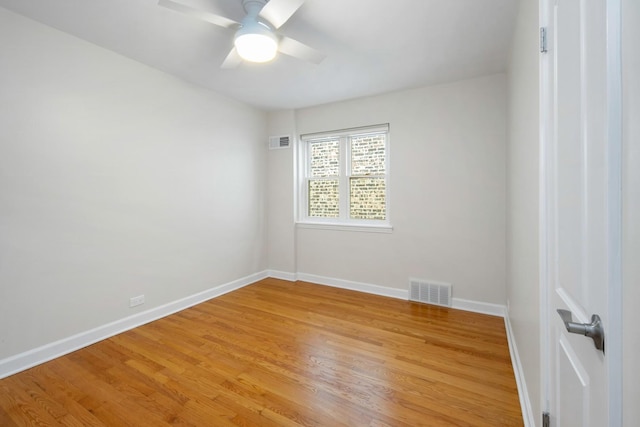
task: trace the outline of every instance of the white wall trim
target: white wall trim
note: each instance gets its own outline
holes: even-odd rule
[[[622,50],[622,0],[606,0],[607,45],[607,128],[608,186],[607,190],[608,204],[608,249],[609,262],[608,317],[607,372],[609,380],[608,420],[610,426],[623,426],[623,382],[623,317],[622,246],[623,203],[622,196],[623,143]]]
[[[209,289],[189,296],[151,309],[77,334],[13,356],[0,360],[0,379],[14,374],[51,360],[126,331],[164,317],[256,282],[269,276],[265,270]]]
[[[408,300],[408,290],[404,289],[391,288],[378,285],[371,284],[321,276],[303,273],[297,273],[297,279],[301,281],[309,282],[329,286],[345,289],[368,293],[383,296]]]
[[[496,304],[490,303],[457,298],[453,297],[452,300],[452,308],[473,312],[501,317],[505,317],[505,313],[506,309],[505,305]]]
[[[409,300],[409,293],[407,289],[401,289],[386,287],[378,285],[321,276],[303,273],[287,273],[298,278],[298,280],[330,286],[362,292],[388,297]],[[452,298],[452,308],[467,311],[503,317],[505,316],[506,307],[503,305],[489,303],[456,298]]]
[[[510,321],[508,311],[504,317],[504,318],[507,335],[508,344],[516,382],[517,386],[518,392],[524,424],[525,427],[535,427],[535,420],[528,391],[526,384],[523,367],[518,352],[514,333]]]
[[[393,233],[393,228],[390,224],[378,225],[359,225],[343,224],[312,222],[300,221],[296,223],[296,228],[316,229],[325,230],[357,232],[380,233]]]
[[[267,277],[289,281],[294,282],[297,280],[297,274],[295,273],[281,271],[275,270],[267,270],[266,273]]]

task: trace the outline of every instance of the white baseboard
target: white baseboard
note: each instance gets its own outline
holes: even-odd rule
[[[321,276],[303,273],[296,273],[297,280],[335,287],[345,289],[363,292],[383,296],[408,300],[408,290],[392,288],[371,284]]]
[[[267,270],[266,273],[268,277],[295,282],[297,279],[297,274],[293,273],[275,270]]]
[[[525,427],[535,427],[535,421],[527,388],[522,365],[520,360],[515,338],[508,314],[507,312],[504,317],[510,354],[513,366],[518,392],[524,424]]]
[[[291,281],[298,280],[330,286],[373,294],[383,296],[407,300],[409,297],[409,293],[407,289],[400,289],[371,284],[340,279],[304,273],[285,273],[280,277],[275,277]],[[504,317],[506,307],[503,305],[474,301],[457,298],[452,298],[452,308],[468,311]],[[294,277],[292,279],[284,277]]]
[[[104,325],[16,355],[0,360],[0,379],[30,368],[126,331],[185,309],[263,279],[269,276],[265,270],[201,292]]]
[[[457,298],[453,297],[452,300],[452,308],[484,314],[492,315],[501,317],[505,317],[506,307],[503,305],[469,300]]]

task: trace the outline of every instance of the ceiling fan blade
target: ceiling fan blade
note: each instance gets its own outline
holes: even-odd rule
[[[260,17],[265,19],[276,29],[283,25],[300,7],[306,0],[269,0],[267,4],[262,9],[259,14]]]
[[[201,11],[171,0],[159,0],[158,5],[207,22],[226,28],[232,28],[236,27],[240,24],[235,21],[216,14],[204,11]]]
[[[319,51],[291,38],[282,35],[278,47],[279,52],[303,60],[316,64],[321,63],[326,57],[326,55]]]
[[[243,61],[239,54],[238,53],[236,48],[234,47],[229,53],[221,65],[222,70],[223,69],[230,69],[238,67],[242,62]]]

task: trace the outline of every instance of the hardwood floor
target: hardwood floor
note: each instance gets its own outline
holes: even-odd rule
[[[62,425],[79,426],[396,426],[523,426],[522,417],[502,318],[494,317],[305,283],[267,279],[93,345],[0,381],[0,426]]]

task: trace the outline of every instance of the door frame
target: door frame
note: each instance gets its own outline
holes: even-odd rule
[[[622,426],[623,379],[622,372],[622,205],[622,80],[621,41],[622,29],[621,0],[604,0],[606,4],[607,46],[607,133],[608,137],[607,160],[608,184],[607,188],[608,216],[608,252],[609,262],[608,298],[609,324],[605,325],[608,386],[609,427]],[[550,304],[552,280],[549,276],[549,247],[552,238],[549,220],[553,206],[547,200],[553,194],[550,164],[555,160],[551,150],[553,126],[553,110],[546,107],[553,102],[552,52],[540,53],[539,69],[540,143],[539,172],[539,207],[540,315],[541,407],[544,412],[550,411],[550,392],[553,382],[550,360],[553,354],[550,345],[550,316],[555,310]],[[550,28],[554,0],[539,0],[539,27]],[[555,35],[547,31],[548,41]]]

